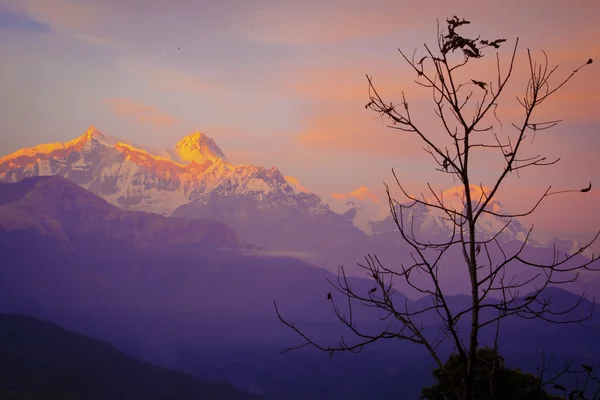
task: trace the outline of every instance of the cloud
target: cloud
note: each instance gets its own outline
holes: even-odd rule
[[[48,33],[51,29],[47,24],[36,21],[25,16],[0,7],[0,30],[21,31],[37,33]]]
[[[341,200],[354,198],[360,200],[369,200],[375,203],[380,204],[381,200],[365,186],[361,186],[355,190],[348,193],[342,194],[336,193],[331,195],[334,199]]]
[[[223,90],[221,86],[216,83],[206,79],[202,79],[200,76],[157,64],[143,61],[129,57],[121,57],[116,63],[119,68],[143,78],[149,87],[159,91],[197,94],[199,93],[218,94]]]
[[[310,193],[311,191],[307,188],[301,185],[298,179],[292,176],[284,176],[285,180],[296,190],[300,192]]]
[[[50,25],[53,29],[78,31],[89,29],[91,25],[98,24],[103,21],[102,17],[109,15],[108,10],[97,5],[89,1],[55,0],[51,2],[44,0],[3,0],[3,6],[14,12],[27,16],[38,22]]]
[[[353,58],[360,56],[350,51],[342,59],[322,64],[304,65],[291,64],[281,66],[281,71],[278,77],[278,83],[283,89],[287,93],[313,101],[355,101],[364,106],[368,101],[369,96],[367,74],[371,76],[379,92],[383,95],[398,98],[404,93],[409,99],[422,98],[430,96],[430,91],[421,88],[414,84],[415,74],[401,59],[399,54],[393,52],[384,54],[369,60],[358,60],[350,62]]]
[[[307,100],[301,122],[304,131],[298,136],[299,142],[308,147],[386,155],[397,155],[411,153],[422,147],[413,134],[387,128],[388,121],[379,119],[371,110],[364,110],[364,105],[368,100],[366,80],[360,70],[365,68],[359,59],[357,65],[345,66],[341,63],[295,71],[286,79],[282,80],[290,92]],[[566,123],[594,123],[597,119],[597,111],[600,106],[600,81],[591,77],[595,63],[584,68],[563,87],[537,108],[533,116],[536,122],[566,119]],[[404,92],[411,109],[411,115],[417,126],[429,135],[439,135],[444,129],[439,119],[432,111],[435,106],[429,90],[421,88],[414,82],[415,76],[408,71],[400,59],[396,63],[386,60],[385,66],[377,65],[373,74],[375,86],[386,102],[398,102]],[[497,114],[500,124],[491,111],[481,125],[494,124],[496,131],[503,135],[514,132],[510,122],[520,123],[525,114],[516,97],[522,97],[527,86],[529,68],[525,50],[518,54],[510,81],[498,103]],[[479,60],[474,60],[465,67],[465,73],[461,73],[458,82],[470,82],[471,78],[489,82],[495,82],[496,67],[494,54]],[[581,61],[583,50],[577,54],[561,55],[555,58],[550,55],[550,65],[561,64],[549,83],[555,86],[568,76],[571,71],[588,59]],[[484,92],[471,89],[472,85],[460,89],[464,96],[473,90],[474,96],[464,110],[467,120],[471,120],[476,102],[480,99]],[[507,74],[510,45],[500,52],[502,75]],[[452,129],[457,125],[451,115]],[[535,57],[542,56],[542,52],[534,52]],[[436,137],[446,141],[441,135]]]
[[[365,110],[364,105],[356,102],[336,103],[319,103],[305,113],[301,122],[303,130],[296,138],[300,144],[309,148],[322,149],[339,152],[352,152],[356,157],[367,156],[402,157],[412,156],[417,152],[422,151],[422,144],[418,139],[416,134],[388,128],[389,121],[382,119],[371,110]],[[418,119],[419,123],[424,130],[439,133],[440,129],[434,130],[431,118]]]
[[[105,104],[109,105],[112,111],[115,115],[133,120],[140,124],[151,126],[157,128],[163,128],[178,123],[178,119],[163,112],[157,108],[149,105],[140,104],[128,98],[106,99]]]
[[[369,100],[369,93],[366,72],[371,76],[379,94],[388,101],[396,102],[405,95],[412,108],[416,110],[415,115],[418,122],[419,108],[431,108],[431,92],[413,83],[415,76],[397,54],[393,51],[382,56],[385,61],[378,62],[357,59],[356,63],[348,63],[354,54],[347,54],[340,60],[319,65],[283,68],[287,72],[279,77],[279,83],[286,93],[305,101],[300,118],[301,133],[296,137],[300,144],[313,148],[349,151],[374,155],[393,155],[406,154],[415,149],[416,142],[409,133],[391,130],[386,126],[389,121],[380,119],[373,111],[364,108]]]

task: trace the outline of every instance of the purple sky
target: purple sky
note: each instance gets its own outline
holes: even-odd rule
[[[564,157],[558,166],[525,173],[498,195],[501,202],[518,212],[552,181],[557,189],[580,188],[592,180],[600,190],[599,134],[600,130],[600,23],[600,2],[594,0],[571,2],[538,0],[492,1],[310,0],[302,1],[280,0],[0,0],[0,85],[1,154],[47,142],[66,141],[82,134],[90,124],[111,136],[154,147],[168,147],[187,134],[199,130],[214,138],[232,162],[275,166],[327,200],[332,193],[349,193],[364,185],[377,196],[383,197],[382,181],[390,182],[392,166],[415,193],[425,190],[424,182],[431,181],[441,190],[454,184],[435,173],[427,156],[414,140],[389,129],[363,106],[368,102],[365,74],[369,72],[392,101],[404,90],[410,103],[422,112],[423,127],[431,127],[429,95],[412,84],[414,77],[398,55],[397,47],[411,52],[416,46],[435,41],[436,20],[455,14],[471,20],[470,31],[490,38],[505,37],[511,41],[520,36],[521,46],[513,83],[504,99],[505,130],[519,115],[515,95],[526,85],[524,57],[526,48],[546,51],[561,77],[591,57],[597,59],[546,105],[542,114],[566,121],[559,128],[539,134],[535,142],[545,155]],[[567,196],[549,201],[534,220],[542,232],[587,233],[600,226],[600,191],[594,189],[586,196]],[[478,172],[485,185],[493,174],[485,159]],[[473,73],[486,75],[491,72],[483,62]]]

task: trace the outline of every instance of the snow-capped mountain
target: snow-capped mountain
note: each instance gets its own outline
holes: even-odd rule
[[[384,214],[374,215],[385,211],[382,202],[364,188],[332,197],[331,208],[317,195],[294,183],[291,177],[285,178],[278,169],[251,165],[233,165],[213,139],[202,133],[196,132],[182,139],[172,149],[153,149],[136,145],[105,135],[91,126],[85,134],[66,143],[46,144],[20,150],[0,158],[0,182],[16,182],[28,177],[57,175],[66,178],[124,210],[143,211],[186,219],[206,219],[223,222],[245,241],[293,256],[298,256],[318,265],[335,270],[340,265],[353,266],[367,254],[388,255],[390,260],[397,260],[400,249],[398,229],[390,216],[382,220]],[[441,210],[417,205],[404,214],[405,224],[414,223],[414,233],[418,239],[435,241],[447,239],[452,231],[452,224]],[[509,220],[485,213],[479,221],[479,239],[488,239],[504,227]],[[512,220],[499,238],[502,242],[523,241],[528,231],[516,220]],[[445,206],[463,210],[464,191],[460,188],[454,188],[441,193]],[[490,189],[473,186],[470,194],[475,202]],[[493,198],[487,209],[499,214],[505,213],[502,204]]]
[[[101,196],[111,203],[127,210],[137,210],[169,215],[178,207],[209,194],[243,197],[283,204],[309,204],[308,212],[316,214],[329,212],[328,206],[322,203],[316,195],[309,193],[296,193],[276,167],[268,169],[259,166],[231,164],[213,139],[202,133],[196,132],[180,140],[173,149],[152,149],[130,144],[103,134],[91,126],[84,135],[66,143],[45,144],[21,150],[0,158],[0,181],[11,182],[34,176],[60,175]]]
[[[232,165],[214,140],[202,133],[196,132],[182,139],[171,149],[153,149],[131,144],[103,134],[91,126],[84,135],[66,143],[47,144],[21,150],[0,158],[0,181],[15,182],[29,177],[56,175],[64,177],[122,209],[130,211],[142,211],[188,219],[206,219],[223,222],[237,233],[241,239],[263,247],[308,259],[319,265],[336,264],[340,261],[340,254],[348,255],[347,244],[360,242],[364,234],[342,216],[330,210],[320,197],[306,190],[295,190],[276,167],[268,168],[251,165]],[[368,250],[358,250],[349,261],[353,262]]]
[[[416,204],[411,207],[403,210],[402,217],[406,231],[412,231],[417,239],[425,241],[445,241],[451,236],[454,228],[454,223],[441,208],[429,207],[422,204]],[[507,242],[515,240],[523,242],[526,238],[527,231],[518,220],[494,215],[487,213],[482,213],[477,222],[477,232],[478,240],[486,240],[491,238],[499,232],[503,231],[498,238],[502,241]],[[431,204],[439,204],[438,199],[446,208],[461,212],[465,211],[465,191],[463,186],[457,186],[440,193],[437,200],[434,196],[425,200]],[[398,232],[398,227],[390,215],[385,220],[371,223],[373,234],[383,234],[393,232]],[[479,208],[479,204],[491,193],[489,188],[471,184],[470,191],[473,207]],[[510,214],[497,199],[492,198],[485,209],[502,216]],[[531,238],[527,241],[531,244],[536,244]],[[400,217],[400,208],[398,207],[398,217]],[[411,202],[403,204],[408,206]],[[460,234],[457,229],[456,234]]]

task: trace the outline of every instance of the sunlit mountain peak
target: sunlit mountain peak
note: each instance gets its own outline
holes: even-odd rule
[[[101,132],[98,129],[92,125],[90,125],[84,135],[86,137],[92,138],[93,137],[98,136],[102,136]]]
[[[93,140],[105,146],[111,147],[116,145],[119,141],[118,139],[105,135],[98,130],[94,125],[90,125],[86,131],[83,135],[69,142],[65,143],[65,146],[68,147],[81,143],[87,143]]]
[[[175,147],[178,157],[184,162],[195,162],[201,164],[203,164],[208,161],[214,162],[218,160],[228,161],[225,155],[212,138],[201,132],[195,132],[180,140]]]

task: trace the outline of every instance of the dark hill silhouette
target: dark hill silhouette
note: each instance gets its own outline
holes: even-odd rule
[[[0,314],[0,398],[5,399],[146,399],[167,399],[244,400],[259,399],[259,396],[244,392],[226,383],[216,382],[203,382],[189,374],[160,367],[131,358],[108,344],[67,330],[53,323],[43,321],[29,316],[13,314]]]

